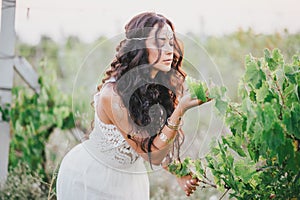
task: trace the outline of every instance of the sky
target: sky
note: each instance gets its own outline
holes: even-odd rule
[[[152,11],[163,14],[175,24],[176,32],[183,34],[189,32],[193,32],[208,35],[220,35],[229,33],[237,30],[240,28],[246,30],[250,27],[257,33],[272,33],[276,31],[282,32],[285,27],[291,33],[300,33],[300,0],[195,0],[104,0],[17,0],[15,27],[18,36],[22,40],[29,43],[37,43],[42,34],[46,34],[59,41],[63,40],[70,35],[75,35],[86,41],[92,41],[101,35],[112,37],[123,32],[125,24],[135,15],[145,11]]]

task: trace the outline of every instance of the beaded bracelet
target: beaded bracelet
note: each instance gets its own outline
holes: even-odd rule
[[[173,130],[177,130],[176,131],[183,125],[183,120],[182,122],[181,117],[179,117],[179,122],[181,123],[177,124],[173,124],[170,122],[170,118],[167,119],[167,125],[166,123],[167,127],[168,127]]]

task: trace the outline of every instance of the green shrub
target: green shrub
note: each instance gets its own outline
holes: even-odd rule
[[[55,81],[51,83],[43,80],[45,79],[39,78],[40,89],[40,93],[34,93],[28,89],[23,87],[14,87],[12,91],[13,97],[13,102],[10,109],[10,118],[12,126],[12,137],[10,145],[9,164],[12,167],[16,167],[19,162],[26,163],[31,170],[35,171],[45,180],[50,179],[45,172],[46,155],[45,154],[45,145],[51,132],[56,128],[65,129],[69,129],[74,127],[73,114],[71,110],[71,98],[59,91],[55,83]]]
[[[251,55],[246,56],[245,62],[246,70],[244,75],[241,80],[239,94],[242,99],[241,103],[232,102],[224,96],[224,87],[211,89],[211,97],[214,98],[215,106],[219,113],[225,117],[225,121],[231,132],[221,138],[216,145],[212,145],[211,152],[202,159],[193,160],[187,157],[181,164],[174,163],[168,168],[179,176],[187,175],[191,169],[204,185],[213,186],[230,193],[230,197],[241,199],[287,199],[294,200],[300,198],[299,190],[300,186],[300,95],[299,83],[300,81],[300,60],[299,55],[293,56],[292,63],[285,63],[282,55],[278,49],[275,49],[271,52],[266,49],[262,58],[256,58]],[[214,181],[211,181],[207,175],[208,168],[214,177]]]

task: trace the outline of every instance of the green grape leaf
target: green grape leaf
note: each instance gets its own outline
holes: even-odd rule
[[[215,106],[221,115],[221,116],[225,116],[226,110],[227,112],[228,105],[229,104],[225,101],[218,99],[216,99],[215,104]]]
[[[206,84],[204,82],[196,81],[197,80],[190,78],[192,77],[187,77],[186,79],[188,86],[188,87],[191,92],[192,97],[197,98],[203,102],[207,102],[206,92],[207,88]]]
[[[285,140],[284,133],[282,128],[278,122],[277,122],[273,125],[272,129],[268,130],[264,130],[262,136],[263,141],[265,141],[270,149],[274,151],[276,151],[277,147],[283,143],[285,142]],[[275,152],[270,152],[273,153]]]
[[[277,121],[277,118],[275,110],[274,110],[272,105],[269,103],[265,103],[264,105],[263,116],[263,120],[264,130],[268,131],[272,128],[275,121]]]
[[[283,84],[285,79],[285,75],[283,69],[278,69],[275,71],[276,77],[276,79],[279,86],[282,91],[283,89]]]
[[[220,87],[216,86],[211,88],[209,94],[209,98],[211,98],[215,100],[214,106],[221,116],[225,116],[228,107],[228,103],[225,96],[226,91],[226,87],[222,86]]]
[[[204,174],[205,172],[202,165],[201,161],[198,159],[194,161],[195,170],[201,174]]]
[[[258,68],[257,64],[258,63],[249,56],[247,56],[246,59],[246,71],[244,76],[246,83],[252,87],[257,89],[261,87],[263,79],[264,80],[266,80],[266,77],[264,73],[261,69]]]
[[[234,136],[235,135],[238,133],[241,133],[243,129],[242,130],[243,122],[243,118],[234,113],[230,113],[228,112],[226,116],[226,117],[225,121],[227,125],[228,125],[230,129]]]
[[[300,101],[300,88],[298,84],[295,89],[295,93],[298,101]],[[300,82],[300,81],[299,80],[299,82]]]
[[[240,160],[235,163],[235,165],[234,170],[236,175],[240,177],[241,177],[242,181],[247,183],[250,179],[252,179],[253,174],[256,173],[255,168],[254,170],[253,166],[249,165],[249,163],[246,163],[242,160]]]
[[[299,73],[299,69],[298,68],[298,72],[297,71],[293,66],[289,65],[285,65],[283,71],[284,69],[284,73],[288,80],[293,84],[297,84],[297,80],[296,79],[297,73],[298,73]]]
[[[280,67],[283,63],[283,57],[279,50],[280,49],[274,49],[272,53],[272,55],[271,55],[269,50],[267,49],[264,50],[265,59],[269,67],[269,68],[271,71],[275,71],[278,67],[279,65]]]
[[[300,103],[295,102],[292,107],[291,114],[291,123],[293,128],[292,129],[294,134],[296,138],[300,139]]]
[[[287,138],[285,141],[285,143],[281,145],[280,146],[278,149],[278,160],[279,164],[281,164],[285,161],[289,162],[293,162],[294,160],[294,152],[293,143],[291,139]]]
[[[246,155],[244,151],[241,146],[241,140],[239,140],[240,137],[239,136],[231,137],[233,136],[227,137],[227,139],[223,136],[222,135],[222,140],[224,144],[226,144],[233,150],[239,154],[239,156],[244,157],[246,157]]]
[[[174,161],[168,165],[168,171],[174,174],[178,177],[181,177],[189,175],[191,173],[190,168],[191,159],[190,157],[186,157],[183,162],[180,162]]]
[[[256,91],[256,100],[259,102],[264,102],[265,99],[269,92],[268,86],[266,82],[265,81],[261,84],[263,85],[258,89]]]
[[[291,98],[294,93],[296,90],[296,86],[294,84],[290,84],[284,89],[283,94],[283,96],[286,98]]]
[[[286,128],[288,132],[288,134],[293,135],[297,138],[300,139],[300,104],[294,103],[290,111],[289,109],[285,110],[284,110],[283,116],[283,120],[282,121]]]
[[[227,90],[225,86],[216,86],[210,89],[209,98],[216,99],[220,100],[221,101],[227,102],[226,93]]]

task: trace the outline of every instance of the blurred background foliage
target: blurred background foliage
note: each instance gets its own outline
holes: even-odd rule
[[[35,45],[27,44],[17,39],[16,54],[25,57],[40,74],[41,94],[33,94],[24,84],[19,77],[15,76],[13,93],[14,101],[10,110],[10,117],[12,125],[12,139],[10,147],[10,171],[7,183],[0,193],[0,199],[55,199],[55,180],[59,163],[64,154],[73,146],[79,142],[84,133],[89,132],[90,124],[93,119],[92,96],[101,80],[103,73],[108,67],[115,54],[115,47],[121,39],[118,35],[112,39],[102,36],[90,43],[83,42],[77,36],[70,36],[62,42],[57,42],[46,36],[42,36],[39,43]],[[295,54],[300,52],[300,34],[291,34],[286,30],[272,34],[257,34],[250,28],[246,30],[238,30],[228,35],[216,36],[207,36],[194,33],[187,33],[182,39],[185,44],[184,52],[187,57],[184,61],[184,68],[188,74],[207,81],[208,77],[218,75],[221,82],[216,81],[217,84],[222,83],[228,88],[228,94],[233,101],[239,102],[237,95],[238,81],[245,70],[244,63],[245,55],[250,53],[256,57],[262,57],[264,48],[272,49],[279,48],[286,61]],[[184,129],[186,133],[186,141],[190,141],[183,149],[182,154],[200,158],[209,148],[207,144],[224,134],[226,127],[212,114],[210,105],[204,105],[199,109],[190,111],[185,120]],[[151,199],[183,199],[185,195],[178,187],[174,177],[161,170],[150,173],[151,189]],[[221,195],[218,191],[211,189],[200,189],[189,199],[217,199]],[[26,183],[26,187],[18,188],[15,184],[16,180]],[[7,110],[2,111],[2,118],[7,117]]]

